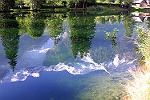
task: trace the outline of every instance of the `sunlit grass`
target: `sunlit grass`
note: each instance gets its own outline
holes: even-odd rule
[[[134,81],[130,82],[127,86],[127,91],[128,95],[125,97],[128,97],[124,99],[127,100],[150,100],[150,68],[147,67],[150,65],[150,63],[148,62],[146,62],[145,65],[141,66],[141,68],[137,69],[136,72],[131,69],[129,70],[133,77],[134,77]]]
[[[124,98],[124,100],[150,100],[150,40],[149,31],[145,30],[143,27],[139,27],[137,30],[138,36],[139,34],[140,41],[137,43],[139,51],[142,55],[143,57],[144,55],[144,58],[142,62],[145,62],[141,64],[138,68],[134,68],[133,70],[133,68],[129,70],[130,74],[134,77],[134,80],[128,84],[126,88],[127,94]]]

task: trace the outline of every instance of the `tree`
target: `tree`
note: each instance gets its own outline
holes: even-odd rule
[[[92,5],[96,3],[96,1],[94,0],[80,0],[80,1],[82,4],[82,8],[87,8],[88,5]]]
[[[114,24],[116,21],[115,17],[114,16],[110,16],[109,18],[109,22],[110,24]]]
[[[41,36],[42,36],[45,26],[44,21],[44,19],[41,19],[41,13],[37,12],[31,12],[25,19],[25,23],[24,23],[26,27],[28,34],[30,34],[31,37],[37,38]]]
[[[141,65],[145,63],[145,61],[150,61],[150,39],[149,32],[150,30],[148,30],[142,26],[138,26],[136,31],[138,36],[138,40],[136,41],[137,45],[136,52],[138,55],[139,56],[138,59],[139,60]]]
[[[122,0],[121,3],[121,4],[126,6],[129,7],[130,7],[131,3],[133,3],[134,0]]]
[[[116,0],[115,3],[117,3],[121,5],[121,4],[123,0]]]
[[[123,21],[125,31],[126,37],[129,38],[132,36],[133,30],[135,26],[134,26],[136,23],[134,19],[130,16],[128,15],[124,15],[123,18],[122,23]]]
[[[64,1],[60,0],[46,0],[46,4],[47,3],[52,5],[53,12],[54,11],[54,7],[57,5],[62,5],[62,2]]]
[[[69,22],[71,33],[71,37],[70,35],[71,41],[71,43],[72,51],[75,58],[79,53],[81,58],[84,56],[86,56],[89,51],[89,50],[91,47],[91,42],[93,41],[91,41],[94,37],[94,32],[95,28],[94,30],[95,25],[94,18],[91,16],[74,16],[69,18]]]
[[[58,15],[54,15],[50,17],[52,18],[48,18],[45,20],[47,28],[48,28],[50,36],[54,41],[56,46],[57,42],[58,44],[59,37],[62,31],[62,26],[63,20],[62,15],[56,14]]]
[[[104,19],[108,16],[97,16],[95,19],[96,23],[99,24],[105,24],[106,23],[106,19]]]
[[[106,32],[106,38],[104,39],[110,40],[112,43],[112,47],[116,47],[117,43],[116,41],[117,35],[117,34],[119,30],[118,31],[115,27],[113,30],[113,32]]]
[[[31,0],[30,3],[30,9],[33,10],[39,10],[41,7],[41,0]]]
[[[67,5],[70,9],[70,7],[74,7],[76,10],[78,3],[79,5],[80,0],[66,0]]]
[[[12,9],[15,4],[15,1],[13,0],[0,0],[0,11],[10,11],[11,7]]]
[[[16,21],[14,16],[13,16],[8,13],[0,13],[0,20],[1,18],[0,25],[0,32],[2,43],[3,44],[6,56],[7,59],[8,57],[9,61],[8,63],[10,64],[10,65],[13,71],[14,71],[14,69],[17,63],[16,58],[17,60],[17,56],[19,45],[18,47],[19,41],[19,37],[20,37],[18,33],[19,32],[18,25],[17,21]]]
[[[26,24],[25,23],[25,19],[24,15],[22,16],[17,16],[16,19],[19,25],[19,34],[22,35],[27,33],[27,27],[25,26]]]

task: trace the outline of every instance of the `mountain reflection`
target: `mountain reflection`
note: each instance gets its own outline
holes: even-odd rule
[[[63,71],[65,70],[74,75],[86,74],[98,70],[102,70],[109,74],[110,74],[114,71],[127,71],[127,69],[136,65],[137,59],[134,49],[136,45],[133,38],[137,37],[133,35],[133,31],[136,23],[130,16],[124,15],[102,15],[104,16],[96,15],[88,15],[78,14],[74,15],[70,13],[66,15],[67,14],[56,14],[37,12],[27,12],[29,13],[16,14],[0,13],[0,31],[2,43],[5,53],[7,59],[10,61],[0,66],[1,72],[5,70],[4,65],[8,71],[8,63],[12,66],[11,67],[14,72],[12,74],[10,71],[1,78],[1,82],[7,82],[24,81],[28,76],[39,77],[42,71]],[[109,32],[113,30],[115,31],[112,34]]]
[[[126,57],[125,57],[121,59],[117,58],[119,57],[118,55],[108,62],[98,63],[94,62],[89,53],[88,55],[82,58],[78,57],[77,58],[73,60],[68,63],[58,63],[57,65],[43,66],[32,67],[33,65],[32,66],[28,66],[28,68],[21,68],[21,69],[14,72],[15,73],[10,73],[5,76],[1,81],[2,82],[8,82],[25,81],[28,76],[39,77],[41,72],[44,71],[62,71],[66,70],[67,71],[71,74],[76,75],[86,74],[90,72],[98,70],[102,70],[109,74],[111,74],[112,70],[113,69],[117,71],[117,69],[123,69],[125,71],[129,68],[134,66],[135,65],[135,61],[134,60],[129,62],[126,59],[125,61]]]

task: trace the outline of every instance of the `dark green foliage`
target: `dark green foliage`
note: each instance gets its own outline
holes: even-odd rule
[[[43,1],[39,0],[30,0],[30,9],[33,10],[40,10],[41,6],[41,2]]]
[[[122,23],[123,21],[125,31],[127,31],[125,33],[127,38],[130,38],[132,36],[133,30],[135,26],[134,26],[136,23],[134,19],[129,15],[124,15],[123,18]]]
[[[75,58],[78,54],[79,52],[81,57],[86,56],[86,55],[89,51],[89,50],[91,47],[91,40],[93,39],[94,35],[94,26],[95,28],[94,18],[90,16],[88,18],[87,16],[81,17],[76,16],[69,18],[69,21],[71,33],[71,37],[70,37],[71,39],[72,51]]]
[[[58,42],[59,38],[58,39],[59,36],[62,32],[62,27],[63,19],[61,13],[60,15],[58,14],[51,16],[51,18],[47,18],[45,22],[49,31],[49,33],[51,37],[55,42],[55,46]]]
[[[0,11],[10,11],[11,7],[12,9],[15,4],[15,1],[13,0],[0,0]]]
[[[16,62],[18,50],[19,38],[20,37],[18,33],[19,32],[17,20],[16,22],[15,17],[11,17],[10,19],[6,19],[9,18],[11,15],[7,13],[1,13],[0,18],[1,18],[0,25],[0,32],[2,43],[3,44],[6,56],[7,59],[8,57],[9,61],[8,63],[12,66],[11,67],[13,71],[15,67],[17,62]]]
[[[37,12],[31,12],[25,19],[25,24],[27,31],[30,35],[32,37],[37,38],[41,36],[42,36],[43,32],[45,27],[44,20],[40,19],[41,14]]]
[[[115,27],[113,30],[113,32],[106,32],[106,38],[104,39],[110,40],[112,43],[112,47],[116,47],[117,43],[116,41],[117,35],[117,34],[119,30],[118,31]]]

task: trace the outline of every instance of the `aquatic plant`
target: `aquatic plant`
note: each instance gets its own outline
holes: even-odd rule
[[[86,88],[82,89],[78,95],[77,96],[77,100],[123,100],[122,97],[124,94],[124,89],[125,85],[131,77],[130,77],[129,73],[125,72],[121,72],[123,73],[114,73],[109,75],[104,73],[102,74],[103,73],[96,75],[98,74],[94,75],[91,75],[85,83],[87,83]]]

